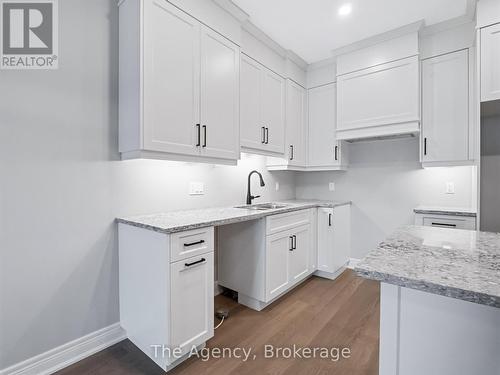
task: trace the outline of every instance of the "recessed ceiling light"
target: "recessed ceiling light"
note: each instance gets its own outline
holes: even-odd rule
[[[341,16],[345,16],[351,13],[352,11],[352,5],[348,3],[343,5],[338,9],[338,14]]]

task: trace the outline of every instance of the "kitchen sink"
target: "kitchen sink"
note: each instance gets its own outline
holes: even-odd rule
[[[286,204],[272,203],[263,203],[261,204],[248,205],[240,206],[236,206],[235,208],[251,210],[264,210],[275,209],[284,208],[288,206]]]

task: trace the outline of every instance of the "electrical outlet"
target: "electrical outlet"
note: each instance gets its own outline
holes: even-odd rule
[[[278,191],[279,191],[280,187],[280,186],[279,182],[276,182],[275,185],[275,190]]]
[[[446,194],[455,194],[455,187],[453,182],[446,182]]]
[[[334,182],[330,182],[329,185],[329,191],[335,191],[335,184]]]
[[[204,193],[204,183],[202,182],[190,182],[189,187],[189,195],[203,195]]]

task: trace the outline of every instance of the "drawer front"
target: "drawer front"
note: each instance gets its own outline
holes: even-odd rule
[[[475,230],[475,220],[472,218],[463,218],[457,217],[457,218],[434,216],[425,216],[423,219],[423,226],[430,226],[444,228],[456,229],[460,229]]]
[[[209,252],[214,251],[214,230],[213,226],[208,228],[203,228],[171,234],[171,250],[170,261],[174,262]]]
[[[171,274],[170,278],[171,282],[170,305],[171,317],[170,327],[171,331],[170,344],[172,348],[180,348],[184,354],[190,351],[193,346],[198,346],[213,337],[214,312],[214,254],[211,252],[198,256],[170,264]]]
[[[311,223],[312,211],[314,209],[307,209],[303,210],[297,211],[281,214],[268,216],[266,219],[266,234],[269,235],[287,230],[294,228],[298,226],[309,224]]]

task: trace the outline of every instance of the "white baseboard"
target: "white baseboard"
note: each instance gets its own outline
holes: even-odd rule
[[[81,360],[106,348],[126,338],[126,334],[118,322],[109,326],[67,343],[4,369],[0,370],[0,375],[40,375],[51,374]]]
[[[362,259],[356,258],[350,258],[349,262],[347,266],[347,268],[352,269],[354,269],[361,260]]]

